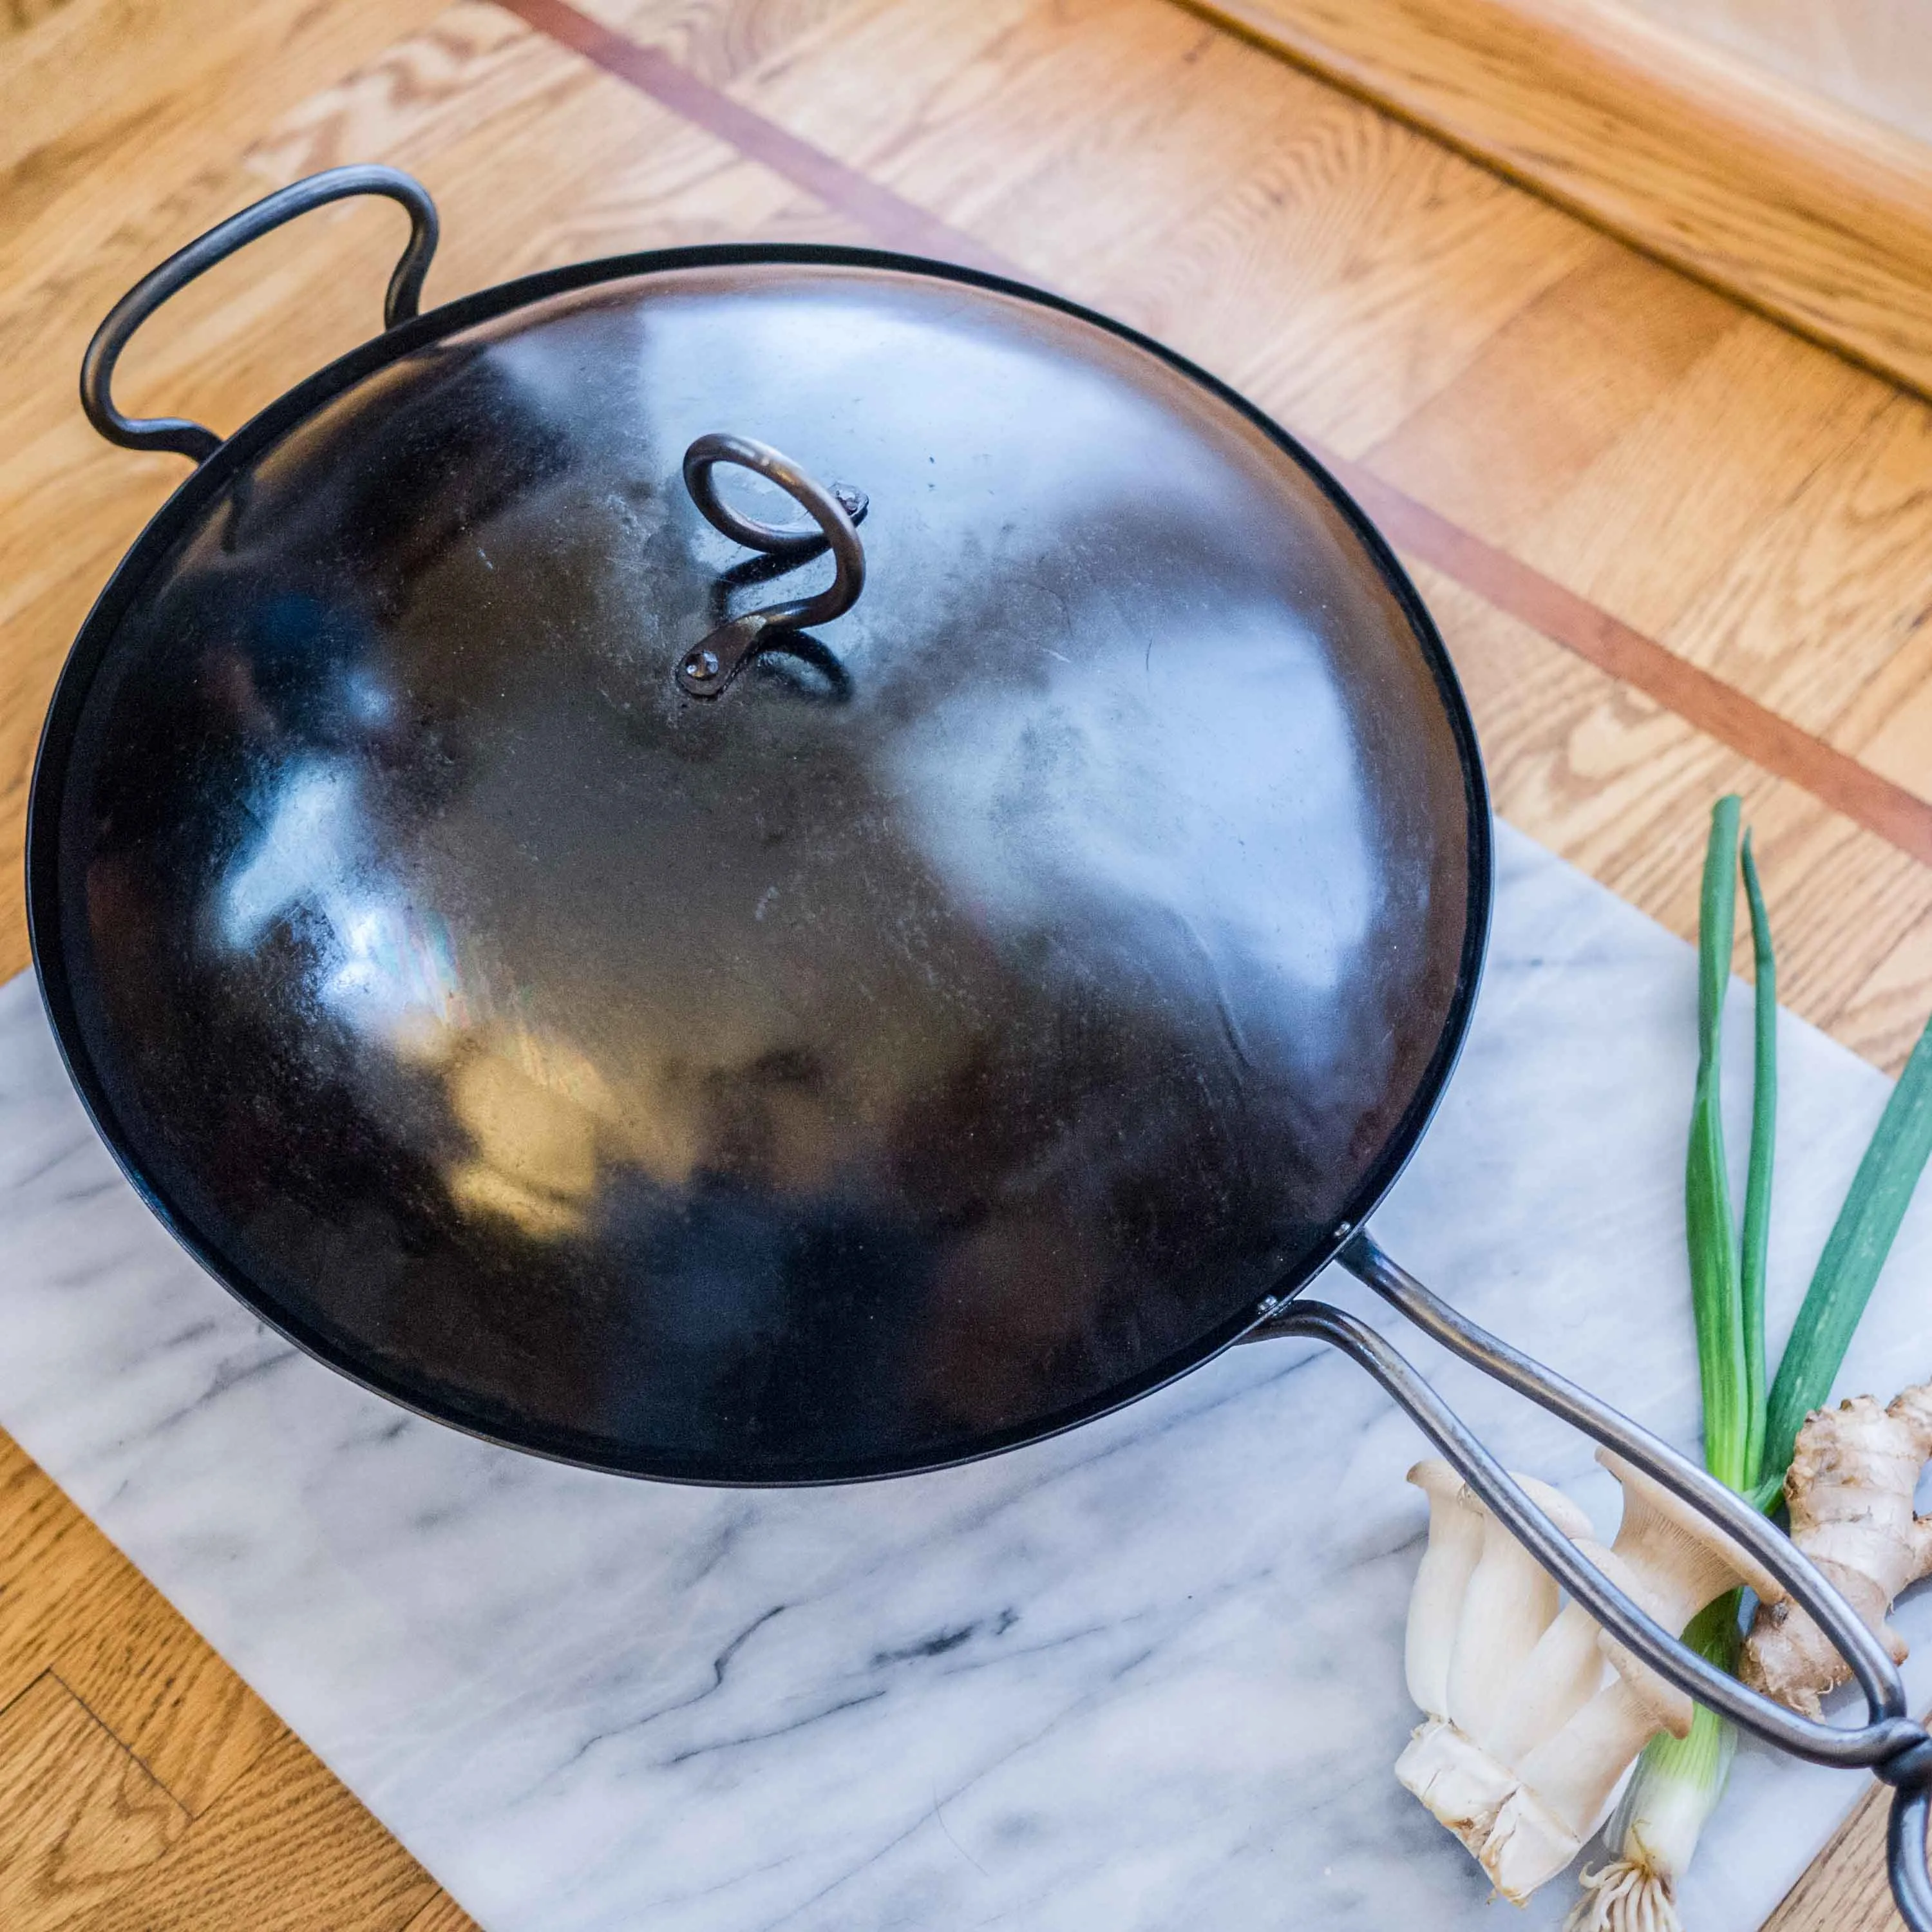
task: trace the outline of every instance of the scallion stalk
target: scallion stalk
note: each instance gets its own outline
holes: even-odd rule
[[[1727,796],[1713,810],[1700,902],[1699,1060],[1686,1176],[1686,1230],[1702,1390],[1706,1466],[1736,1490],[1748,1490],[1759,1472],[1766,1424],[1764,1289],[1777,1097],[1776,960],[1749,836],[1744,838],[1742,861],[1751,920],[1756,983],[1752,1124],[1742,1245],[1732,1211],[1720,1100],[1723,1011],[1730,980],[1738,876],[1739,800]],[[1570,1932],[1682,1932],[1675,1902],[1676,1882],[1690,1862],[1702,1828],[1722,1798],[1738,1740],[1734,1725],[1700,1704],[1684,1738],[1659,1734],[1642,1752],[1604,1838],[1617,1855],[1600,1870],[1582,1874],[1582,1893],[1566,1922]],[[1725,1670],[1735,1671],[1741,1643],[1739,1592],[1732,1592],[1698,1612],[1683,1633],[1685,1641]]]
[[[1730,1721],[1698,1704],[1690,1731],[1682,1740],[1661,1733],[1646,1748],[1604,1834],[1606,1842],[1618,1848],[1618,1857],[1600,1870],[1581,1875],[1582,1894],[1566,1922],[1566,1932],[1683,1932],[1675,1899],[1676,1881],[1690,1862],[1704,1826],[1722,1798],[1737,1746],[1737,1731]],[[1683,1634],[1685,1642],[1726,1671],[1735,1671],[1741,1648],[1740,1593],[1733,1591],[1694,1616]]]
[[[1826,1400],[1932,1149],[1932,1022],[1928,1023],[1886,1106],[1822,1255],[1792,1329],[1770,1393],[1764,1450],[1753,1499],[1767,1510],[1777,1507],[1800,1430],[1807,1416]]]
[[[1738,866],[1739,798],[1729,794],[1713,810],[1700,901],[1699,1057],[1686,1168],[1686,1226],[1702,1400],[1706,1461],[1712,1473],[1736,1489],[1746,1489],[1757,1480],[1758,1463],[1744,1460],[1751,1442],[1751,1377],[1747,1362],[1745,1312],[1738,1233],[1732,1214],[1721,1107],[1721,1054],[1724,1006],[1729,986]]]
[[[1798,1432],[1809,1413],[1825,1403],[1932,1149],[1932,1022],[1928,1022],[1882,1115],[1821,1257],[1768,1394],[1766,1388],[1765,1286],[1777,1103],[1777,964],[1750,836],[1743,839],[1741,870],[1750,914],[1756,976],[1754,1082],[1750,1147],[1741,1241],[1732,1219],[1720,1108],[1721,1013],[1729,981],[1738,872],[1739,800],[1727,796],[1714,808],[1700,900],[1699,1063],[1686,1172],[1686,1223],[1704,1414],[1705,1459],[1710,1470],[1766,1512],[1778,1508]],[[1601,1870],[1582,1875],[1583,1893],[1566,1924],[1578,1932],[1681,1932],[1674,1888],[1724,1789],[1737,1742],[1733,1726],[1700,1705],[1684,1739],[1659,1735],[1642,1753],[1605,1836],[1618,1856]],[[1742,1645],[1740,1593],[1732,1592],[1700,1611],[1683,1633],[1686,1642],[1727,1670],[1736,1670]]]
[[[1747,1424],[1741,1458],[1742,1474],[1733,1486],[1742,1487],[1760,1475],[1767,1426],[1765,1304],[1770,1200],[1774,1156],[1778,1082],[1777,1061],[1778,996],[1775,956],[1750,831],[1744,832],[1742,850],[1742,872],[1752,930],[1754,971],[1754,1069],[1751,1132],[1740,1260],[1741,1342],[1746,1388]]]

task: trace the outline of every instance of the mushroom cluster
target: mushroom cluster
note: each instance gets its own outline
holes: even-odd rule
[[[1561,1603],[1558,1584],[1444,1461],[1432,1458],[1412,1468],[1407,1478],[1430,1498],[1428,1540],[1411,1600],[1405,1658],[1408,1690],[1426,1716],[1396,1764],[1396,1777],[1477,1858],[1500,1893],[1517,1904],[1565,1868],[1605,1818],[1625,1772],[1657,1731],[1685,1736],[1691,1723],[1692,1702],[1601,1628],[1580,1602]],[[1784,1593],[1750,1555],[1675,1496],[1610,1451],[1598,1458],[1622,1486],[1624,1510],[1613,1544],[1602,1546],[1581,1510],[1550,1486],[1519,1474],[1514,1479],[1596,1567],[1666,1630],[1676,1634],[1708,1601],[1742,1584],[1774,1601]]]

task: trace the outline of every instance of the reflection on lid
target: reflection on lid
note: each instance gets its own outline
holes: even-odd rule
[[[656,1109],[624,1121],[606,1081],[588,1057],[553,1030],[530,1024],[514,992],[496,997],[508,976],[460,953],[448,926],[434,909],[420,906],[367,852],[361,778],[348,758],[316,758],[289,766],[260,815],[261,834],[232,864],[214,895],[220,939],[233,952],[246,952],[278,922],[299,920],[317,941],[313,998],[362,1042],[444,1080],[451,1116],[470,1147],[446,1167],[446,1183],[457,1203],[503,1216],[538,1238],[580,1230],[607,1160],[628,1160],[668,1184],[687,1177],[692,1156]]]
[[[614,1110],[593,1066],[559,1042],[514,1034],[482,1036],[466,1044],[447,1076],[452,1111],[475,1142],[476,1154],[451,1168],[446,1180],[458,1202],[508,1217],[534,1236],[568,1233],[578,1229],[598,1184],[600,1130],[607,1128]],[[604,1104],[586,1106],[586,1096]]]

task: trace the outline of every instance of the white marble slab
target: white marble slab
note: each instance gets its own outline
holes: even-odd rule
[[[180,1253],[122,1181],[67,1089],[30,979],[0,989],[0,1419],[490,1932],[862,1932],[1013,1924],[1036,1932],[1556,1924],[1570,1895],[1559,1882],[1515,1922],[1456,1846],[1392,1783],[1388,1768],[1414,1718],[1400,1687],[1400,1630],[1422,1511],[1400,1479],[1419,1438],[1350,1365],[1290,1343],[1238,1350],[1131,1410],[1046,1445],[943,1475],[848,1490],[747,1494],[648,1486],[560,1468],[480,1445],[365,1396],[266,1333]],[[1496,944],[1472,1045],[1424,1148],[1374,1225],[1390,1250],[1469,1311],[1685,1444],[1694,1439],[1696,1394],[1681,1228],[1682,1153],[1695,1044],[1691,954],[1610,895],[1506,830]],[[1778,1340],[1886,1090],[1880,1076],[1804,1024],[1787,1019],[1772,1284]],[[1862,1780],[1792,1767],[1748,1748],[1686,1901],[1696,1932],[1754,1927],[1858,1796]],[[1889,1390],[1932,1369],[1932,1197],[1914,1209],[1844,1384]],[[1514,1463],[1562,1481],[1609,1526],[1615,1490],[1562,1429],[1451,1365],[1440,1379]],[[1932,1666],[1932,1599],[1901,1616]]]

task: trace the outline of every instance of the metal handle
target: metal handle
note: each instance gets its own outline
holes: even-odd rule
[[[106,440],[128,448],[166,449],[202,462],[221,447],[222,438],[202,424],[179,418],[128,418],[112,400],[110,382],[118,357],[137,328],[164,302],[200,275],[248,243],[299,215],[336,200],[364,194],[383,195],[402,204],[411,217],[411,236],[388,285],[384,312],[386,328],[414,316],[439,234],[437,212],[427,190],[412,176],[383,165],[358,165],[327,170],[276,191],[213,228],[151,271],[114,307],[98,329],[84,357],[80,377],[80,399],[90,422]]]
[[[844,484],[822,485],[776,448],[754,440],[725,434],[710,434],[695,439],[683,456],[682,473],[687,490],[701,513],[720,532],[747,547],[779,557],[804,558],[829,547],[836,566],[832,584],[810,597],[793,598],[742,614],[718,626],[681,658],[675,672],[677,685],[689,696],[707,698],[717,697],[758,646],[763,634],[774,629],[795,630],[831,621],[850,608],[865,587],[866,559],[856,526],[868,507],[865,494]],[[806,525],[774,526],[746,517],[726,504],[717,493],[712,472],[722,463],[748,469],[779,486],[806,509],[812,520]]]
[[[1358,1232],[1339,1251],[1342,1265],[1450,1352],[1604,1444],[1699,1510],[1754,1556],[1823,1629],[1850,1667],[1868,1702],[1866,1723],[1842,1729],[1804,1716],[1745,1687],[1667,1632],[1583,1556],[1406,1360],[1365,1323],[1328,1304],[1298,1300],[1269,1310],[1244,1340],[1300,1335],[1329,1342],[1364,1367],[1409,1414],[1496,1515],[1598,1621],[1670,1682],[1766,1743],[1813,1762],[1844,1768],[1868,1768],[1895,1788],[1888,1834],[1888,1870],[1897,1906],[1910,1932],[1932,1932],[1932,1879],[1926,1862],[1926,1828],[1932,1803],[1932,1735],[1908,1716],[1903,1683],[1888,1653],[1855,1611],[1790,1538],[1717,1479],[1621,1414],[1456,1312]]]

